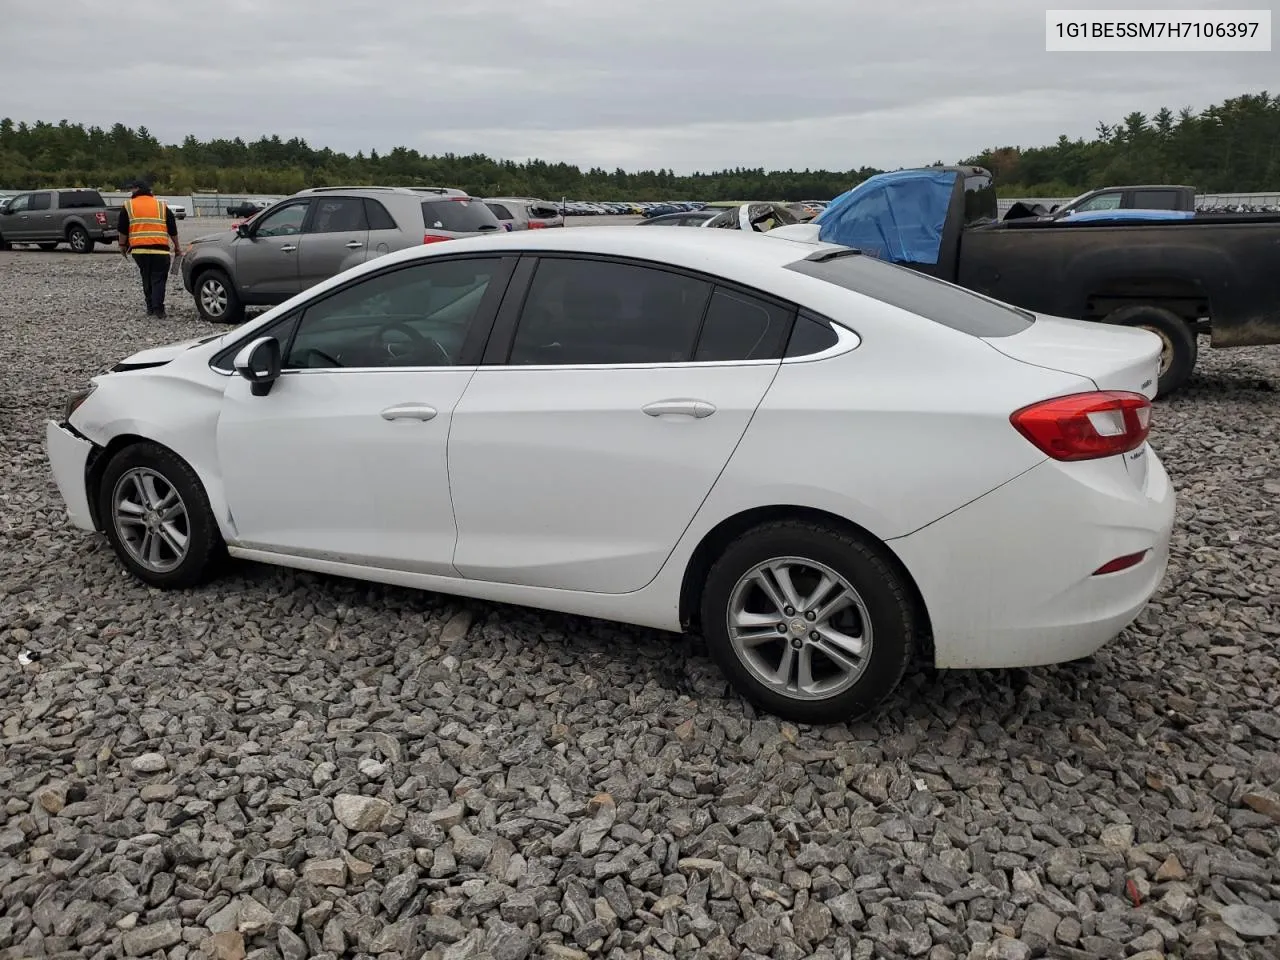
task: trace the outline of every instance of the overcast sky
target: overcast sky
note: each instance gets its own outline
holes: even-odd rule
[[[1044,8],[1125,6],[1000,0],[472,0],[449,5],[398,0],[226,0],[202,7],[184,0],[4,0],[0,5],[0,112],[16,119],[145,125],[164,142],[279,133],[348,152],[405,145],[429,153],[478,153],[631,169],[669,167],[681,173],[730,167],[851,169],[865,165],[887,168],[959,160],[988,146],[1045,144],[1060,135],[1092,137],[1098,121],[1117,122],[1129,111],[1204,107],[1243,92],[1280,91],[1277,53],[1191,54],[1045,53]],[[1270,2],[1195,0],[1198,8],[1270,7]]]

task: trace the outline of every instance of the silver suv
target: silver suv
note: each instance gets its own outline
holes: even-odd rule
[[[544,228],[565,227],[564,219],[559,210],[554,204],[537,199],[500,197],[485,199],[485,203],[494,213],[507,231]]]
[[[183,284],[203,318],[213,322],[240,323],[246,306],[273,306],[328,278],[375,257],[415,245],[503,231],[503,226],[484,202],[451,187],[311,187],[276,203],[236,229],[195,239],[188,246],[182,265]]]

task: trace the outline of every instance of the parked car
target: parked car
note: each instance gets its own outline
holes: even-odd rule
[[[784,204],[772,202],[752,202],[714,211],[718,214],[701,225],[707,228],[734,229],[746,231],[763,232],[782,226],[794,225],[802,221]]]
[[[557,207],[553,204],[541,200],[526,198],[488,198],[483,201],[503,225],[505,230],[520,230],[565,227],[564,219]]]
[[[188,214],[185,205],[180,204],[170,203],[168,205],[169,209],[173,211],[176,220],[184,220]]]
[[[181,266],[184,287],[193,297],[199,314],[208,321],[235,323],[243,321],[245,307],[275,305],[330,277],[372,259],[408,247],[502,230],[494,214],[478,199],[432,189],[403,187],[333,187],[302,190],[230,231],[208,235],[189,242]]]
[[[666,214],[640,220],[636,226],[673,226],[696,227],[703,226],[709,221],[720,215],[720,211],[710,210],[697,210]]]
[[[1000,668],[1060,662],[1090,655],[1134,620],[1164,577],[1176,499],[1167,474],[1147,441],[1160,340],[1148,332],[1037,316],[837,245],[793,243],[743,231],[719,234],[606,228],[509,232],[401,250],[333,276],[226,335],[141,351],[95,379],[46,428],[47,455],[72,525],[103,532],[126,571],[154,588],[186,588],[214,574],[226,556],[676,631],[700,631],[733,686],[760,708],[797,722],[841,721],[868,711],[894,690],[917,649],[940,668]]]
[[[999,219],[993,177],[984,167],[960,166],[897,171],[873,176],[837,199],[812,223],[782,228],[777,237],[818,239],[845,244],[1038,313],[1148,329],[1160,337],[1163,345],[1158,395],[1170,396],[1188,382],[1198,357],[1198,333],[1208,333],[1213,347],[1280,344],[1280,274],[1272,266],[1280,240],[1280,215],[1135,209],[1077,211],[1063,217]]]
[[[225,208],[228,216],[243,218],[251,218],[272,205],[272,201],[264,199],[249,199],[230,204]]]
[[[36,244],[43,250],[53,250],[66,242],[74,252],[85,254],[92,252],[97,242],[110,243],[117,239],[116,223],[119,207],[109,207],[98,190],[76,188],[44,190],[18,194],[12,197],[0,207],[0,249],[6,249],[13,243]]]
[[[1132,185],[1100,188],[1086,192],[1062,205],[1052,208],[1050,213],[1060,216],[1089,211],[1124,209],[1154,209],[1188,211],[1195,211],[1196,188],[1192,186],[1182,185]]]

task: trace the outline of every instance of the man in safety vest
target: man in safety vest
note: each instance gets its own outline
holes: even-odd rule
[[[149,184],[144,181],[134,181],[130,185],[132,196],[122,205],[117,227],[122,254],[132,255],[140,271],[144,292],[147,315],[165,319],[165,298],[170,265],[170,242],[174,257],[181,256],[176,219],[165,202],[155,197]]]

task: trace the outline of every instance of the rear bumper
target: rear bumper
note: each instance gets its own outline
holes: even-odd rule
[[[1175,493],[1161,462],[1150,450],[1144,488],[1135,486],[1120,458],[1089,463],[1046,462],[926,528],[891,543],[919,586],[931,619],[937,668],[995,669],[1060,663],[1088,656],[1118,636],[1139,614],[1164,579],[1176,506]],[[1113,559],[1147,550],[1139,564],[1115,573],[1094,576],[1094,572]]]
[[[95,531],[95,527],[88,499],[86,476],[86,468],[93,444],[52,420],[46,421],[46,453],[56,485],[64,502],[69,521],[76,527],[88,531]]]

